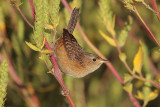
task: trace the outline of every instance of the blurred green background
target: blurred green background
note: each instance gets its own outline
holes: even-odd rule
[[[9,0],[0,0],[0,22],[4,22],[6,27],[6,34],[5,41],[8,52],[7,52],[10,56],[14,68],[20,79],[30,92],[34,90],[40,102],[40,107],[69,107],[68,102],[65,97],[61,95],[61,90],[60,86],[54,76],[48,73],[48,69],[43,61],[39,59],[40,53],[33,51],[25,44],[25,40],[34,43],[31,37],[33,33],[33,29],[25,22],[20,14],[15,7],[11,4]],[[65,75],[63,75],[64,80],[77,107],[132,107],[134,106],[129,97],[123,89],[122,85],[119,82],[106,66],[107,65],[102,65],[99,69],[83,78],[78,79]],[[110,4],[109,7],[116,16],[115,29],[117,36],[124,27],[124,23],[129,22],[128,17],[132,17],[133,22],[130,26],[130,30],[127,34],[126,42],[122,48],[122,50],[127,56],[127,62],[132,69],[133,67],[133,59],[135,55],[138,50],[138,40],[142,40],[145,45],[147,49],[147,54],[150,60],[157,70],[160,71],[160,53],[157,46],[149,36],[146,30],[134,13],[126,9],[123,4],[121,0],[108,0]],[[99,33],[98,31],[101,30],[107,34],[108,34],[100,16],[101,16],[100,9],[99,0],[73,0],[75,1],[68,0],[68,1],[73,9],[76,5],[80,7],[80,16],[79,21],[84,31],[91,42],[108,58],[123,79],[125,73],[129,73],[128,72],[119,58],[118,54],[117,49],[106,42]],[[7,95],[5,105],[5,107],[27,107],[29,106],[24,99],[24,96],[22,95],[20,86],[17,85],[10,74],[8,82]],[[146,8],[140,3],[136,3],[136,6],[140,14],[143,18],[147,24],[154,33],[158,41],[160,41],[160,23],[157,18],[155,14]],[[57,28],[57,33],[56,38],[62,35],[62,29],[66,27],[70,16],[65,7],[60,2],[59,20],[59,24]],[[20,8],[29,21],[34,25],[31,8],[28,0],[21,1]],[[76,28],[74,35],[77,39],[80,44],[85,50],[89,52],[94,53],[86,44],[83,40],[77,29]],[[147,107],[160,107],[160,98],[159,96],[152,101],[148,103]],[[149,65],[144,64],[142,71],[144,75],[148,74],[152,77],[155,77],[151,70]],[[133,81],[134,85],[134,95],[136,95],[136,90],[141,89],[142,84],[141,81],[137,80]],[[4,51],[2,35],[0,35],[0,51],[2,56],[6,57],[6,53]],[[160,9],[160,1],[157,0],[157,4]],[[145,0],[146,3],[150,5],[150,0]],[[138,100],[142,106],[143,102],[144,101]],[[152,86],[151,89],[155,89]],[[145,60],[146,62],[149,60]]]

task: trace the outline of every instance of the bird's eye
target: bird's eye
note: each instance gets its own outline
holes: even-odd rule
[[[96,60],[94,57],[93,59],[94,63]]]

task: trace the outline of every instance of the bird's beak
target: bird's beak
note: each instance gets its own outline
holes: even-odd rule
[[[102,63],[109,62],[109,60],[107,60],[103,59],[102,62]]]

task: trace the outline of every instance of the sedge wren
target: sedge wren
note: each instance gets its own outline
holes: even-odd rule
[[[109,60],[105,60],[96,55],[94,55],[90,53],[84,51],[78,43],[77,41],[72,34],[73,32],[79,17],[79,9],[75,8],[74,9],[72,12],[72,14],[69,23],[67,27],[67,29],[63,29],[63,35],[57,40],[55,44],[54,49],[56,60],[61,71],[64,72],[64,73],[74,77],[77,78],[83,77],[99,68],[101,64]]]

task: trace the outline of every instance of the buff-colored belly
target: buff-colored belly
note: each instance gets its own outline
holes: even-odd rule
[[[71,76],[79,78],[77,77],[83,77],[86,71],[86,69],[84,69],[84,66],[82,66],[75,60],[68,59],[70,58],[67,56],[67,53],[63,44],[62,40],[60,38],[60,41],[59,39],[55,45],[55,52],[56,60],[61,71]]]

